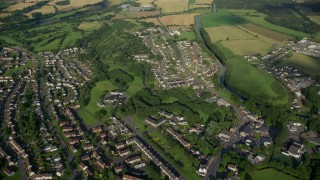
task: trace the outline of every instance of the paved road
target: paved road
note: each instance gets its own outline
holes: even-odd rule
[[[18,166],[19,170],[20,180],[27,180],[27,174],[25,168],[25,166],[22,159],[19,159],[18,162]]]

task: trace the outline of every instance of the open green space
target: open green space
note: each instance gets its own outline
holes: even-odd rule
[[[259,12],[258,12],[255,10],[230,10],[231,13],[252,23],[272,30],[293,36],[300,37],[300,38],[311,37],[311,35],[306,33],[294,30],[267,22],[265,19],[267,16],[266,14]]]
[[[271,180],[269,179],[276,180],[295,180],[297,179],[293,177],[280,172],[274,169],[266,169],[262,170],[256,171],[251,176],[253,180]]]
[[[187,32],[182,32],[180,36],[179,37],[180,40],[186,39],[188,41],[192,41],[196,40],[196,39],[195,35],[193,31],[185,31]]]
[[[233,15],[227,10],[223,9],[219,9],[216,13],[214,13],[203,15],[200,16],[201,21],[202,25],[204,28],[220,26],[227,25],[243,24],[246,23],[244,20],[238,17]]]
[[[57,49],[70,47],[75,45],[77,41],[90,33],[88,32],[84,32],[76,28],[77,26],[75,22],[75,24],[69,23],[56,23],[54,24],[41,26],[33,28],[26,30],[9,33],[4,35],[0,35],[0,39],[1,39],[13,45],[19,45],[17,46],[25,45],[26,47],[33,48],[34,51],[40,51],[57,50]]]
[[[183,165],[179,167],[179,171],[186,177],[190,179],[200,179],[200,177],[195,173],[195,169],[196,169],[199,163],[199,160],[193,157],[192,155],[185,151],[183,147],[178,143],[169,137],[171,135],[166,135],[163,133],[156,131],[155,132],[149,133],[148,132],[149,135],[155,143],[159,145],[163,148],[162,151],[165,152],[167,157],[169,156],[171,160],[177,164],[181,164]]]
[[[287,65],[295,68],[305,73],[313,76],[320,75],[320,59],[318,59],[305,55],[294,52],[293,52],[291,57],[285,60],[281,65]]]
[[[32,61],[29,61],[25,64],[27,65],[23,65],[15,68],[9,69],[5,72],[5,75],[8,76],[12,76],[13,74],[14,73],[20,71],[26,70],[27,68],[31,67],[32,63]]]
[[[216,43],[221,51],[227,56],[226,64],[227,66],[227,70],[225,79],[227,83],[231,86],[238,92],[245,97],[252,99],[260,103],[264,103],[276,105],[287,105],[290,100],[290,94],[288,90],[279,82],[272,76],[264,71],[255,67],[246,61],[243,57],[239,56],[235,56],[231,51],[223,46],[219,43]]]
[[[10,6],[11,4],[12,3],[4,2],[0,2],[0,10],[4,9]]]
[[[85,107],[81,107],[81,108],[78,112],[79,114],[83,119],[86,125],[90,126],[101,122],[100,121],[96,116],[95,113],[97,113],[100,109],[104,109],[98,106],[97,103],[104,94],[107,89],[109,92],[114,89],[117,89],[117,87],[112,84],[111,81],[106,81],[108,80],[104,81],[97,82],[90,92],[91,96],[90,102]],[[110,110],[107,109],[108,112],[110,112]]]

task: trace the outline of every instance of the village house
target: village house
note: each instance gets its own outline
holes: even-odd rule
[[[232,132],[231,131],[223,130],[219,133],[218,138],[223,141],[227,141],[228,142],[232,136]]]
[[[121,157],[125,156],[130,155],[131,152],[130,149],[126,148],[128,149],[119,150],[118,153]]]
[[[174,114],[161,110],[159,111],[159,115],[163,116],[169,119],[170,119],[174,116],[172,115]]]
[[[145,120],[146,123],[154,127],[158,127],[165,123],[166,121],[166,119],[164,118],[162,118],[158,120],[153,117],[148,116]]]
[[[227,166],[227,169],[233,171],[233,172],[237,172],[238,170],[237,166],[234,164],[230,164],[230,162]]]
[[[289,155],[293,157],[298,159],[299,158],[300,158],[303,153],[304,155],[305,150],[304,147],[305,146],[296,142],[295,142],[289,147],[288,151]]]
[[[186,141],[183,137],[182,138],[180,134],[179,134],[170,127],[167,129],[167,132],[171,135],[177,140],[185,147],[183,148],[190,149],[191,145],[190,143]]]

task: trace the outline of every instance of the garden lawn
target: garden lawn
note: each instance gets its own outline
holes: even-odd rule
[[[284,61],[281,65],[287,65],[295,68],[303,72],[313,76],[320,75],[320,59],[318,59],[294,52],[293,52],[291,57]]]
[[[224,9],[220,9],[215,13],[213,13],[205,15],[201,15],[200,18],[202,25],[204,28],[221,26],[225,25],[229,25],[244,24],[245,22],[244,20],[238,17],[233,15],[228,11]]]
[[[251,176],[253,180],[271,180],[269,179],[276,180],[295,180],[297,179],[293,177],[280,172],[274,169],[266,169],[262,170],[256,171]]]

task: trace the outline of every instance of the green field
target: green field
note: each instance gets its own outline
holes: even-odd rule
[[[0,10],[4,9],[10,6],[12,4],[10,3],[4,2],[0,2]]]
[[[260,170],[253,173],[251,177],[252,177],[253,180],[271,180],[269,179],[276,180],[295,180],[297,179],[293,177],[280,172],[274,169],[263,169],[265,170]]]
[[[110,91],[114,89],[117,89],[117,87],[113,85],[110,81],[101,81],[97,83],[96,83],[94,88],[91,91],[91,97],[90,101],[88,105],[84,107],[81,107],[80,111],[78,111],[79,114],[83,119],[86,125],[90,126],[101,122],[99,120],[95,115],[95,113],[99,111],[100,109],[104,109],[98,106],[97,103],[106,90]],[[110,109],[107,108],[107,111],[110,112]]]
[[[261,13],[254,10],[230,10],[231,13],[246,20],[247,21],[251,22],[251,23],[259,25],[272,30],[293,36],[304,38],[305,37],[311,37],[311,35],[306,33],[294,30],[280,26],[270,23],[265,20],[266,14]]]
[[[240,18],[233,15],[228,11],[224,9],[220,9],[215,13],[213,13],[205,15],[201,15],[200,17],[202,25],[204,28],[220,26],[227,25],[243,24],[246,22]]]
[[[287,65],[295,68],[303,72],[313,76],[320,75],[320,59],[318,59],[301,54],[293,52],[291,57],[284,61],[281,65]]]
[[[187,32],[182,32],[180,36],[179,37],[180,40],[185,39],[188,41],[192,41],[197,39],[196,38],[195,35],[193,31],[185,31]]]
[[[252,99],[260,103],[265,103],[275,105],[286,105],[289,103],[290,99],[289,91],[279,82],[272,76],[264,71],[257,68],[248,63],[243,57],[239,56],[234,56],[232,52],[223,46],[219,43],[215,43],[218,45],[219,49],[223,51],[223,53],[227,55],[227,63],[226,61],[227,69],[226,76],[225,78],[227,83],[231,86],[238,92],[245,97]]]

